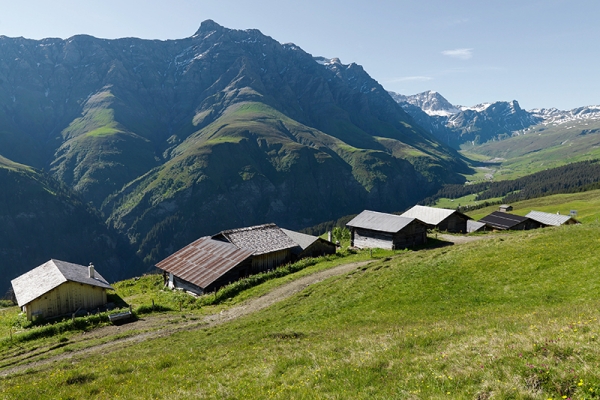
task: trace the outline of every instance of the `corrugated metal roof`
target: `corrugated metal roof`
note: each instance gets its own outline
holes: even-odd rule
[[[244,249],[249,249],[253,251],[253,255],[259,255],[282,250],[294,248],[298,245],[276,225],[271,223],[262,225],[223,231],[218,234],[213,236],[213,239],[222,237],[239,248]]]
[[[475,232],[486,226],[486,224],[482,222],[471,220],[467,220],[467,233],[470,233]]]
[[[207,236],[199,239],[178,251],[156,264],[157,267],[191,283],[196,285],[201,288],[206,288],[212,283],[224,274],[247,259],[253,254],[252,250],[246,249],[241,249],[230,243],[212,239],[213,238]]]
[[[416,205],[402,214],[400,216],[411,218],[416,218],[430,225],[437,225],[453,214],[456,213],[463,216],[468,219],[471,218],[455,210],[441,208],[437,208],[424,206]]]
[[[112,289],[109,283],[95,270],[93,279],[89,277],[89,267],[53,259],[16,278],[11,281],[16,298],[20,307],[38,298],[53,289],[68,281],[76,282],[104,288],[108,289]]]
[[[525,221],[529,218],[504,212],[496,211],[483,218],[478,221],[485,223],[490,226],[497,229],[508,229]]]
[[[372,211],[368,210],[364,210],[364,211],[347,223],[346,225],[350,227],[367,229],[372,230],[391,233],[395,233],[400,231],[414,220],[416,218],[410,218],[391,214]]]
[[[579,222],[570,216],[566,215],[555,214],[542,212],[538,211],[532,211],[525,216],[541,223],[545,225],[554,226],[559,226],[564,224],[570,220],[574,220],[577,224]]]

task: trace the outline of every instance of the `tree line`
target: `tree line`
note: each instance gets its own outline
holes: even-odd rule
[[[475,200],[485,200],[495,198],[502,198],[501,202],[508,203],[556,194],[580,192],[600,188],[600,160],[582,161],[555,168],[542,171],[514,180],[491,182],[483,182],[469,185],[453,184],[444,185],[436,194],[423,200],[420,204],[425,205],[434,205],[441,198],[455,199],[472,194],[477,194]]]

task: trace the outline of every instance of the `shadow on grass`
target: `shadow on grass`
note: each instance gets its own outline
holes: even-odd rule
[[[129,303],[128,305],[116,292],[110,292],[108,293],[107,294],[107,300],[108,304],[113,304],[115,309],[116,308],[124,308],[129,307]]]
[[[416,250],[427,249],[432,249],[445,247],[454,245],[454,243],[449,241],[444,240],[437,238],[428,237],[427,242],[427,243],[416,248],[415,247]]]

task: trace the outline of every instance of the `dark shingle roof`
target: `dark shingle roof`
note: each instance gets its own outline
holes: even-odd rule
[[[508,213],[504,212],[496,211],[483,218],[479,220],[487,225],[497,229],[509,229],[523,222],[528,220],[529,218]]]
[[[226,240],[241,249],[245,249],[252,250],[252,255],[259,255],[282,250],[294,248],[298,245],[276,225],[271,223],[262,225],[223,231],[212,237],[218,240],[222,239]]]
[[[212,239],[211,237],[203,237],[183,248],[156,264],[157,267],[191,283],[203,289],[207,287],[227,272],[247,259],[252,256],[252,251],[247,249],[241,249],[230,243]]]
[[[95,270],[93,279],[89,277],[89,267],[53,259],[16,278],[11,281],[16,298],[20,307],[38,298],[53,289],[68,281],[81,283],[108,289],[112,289],[109,283]]]
[[[350,227],[367,229],[377,231],[392,233],[397,233],[416,219],[396,215],[366,210],[364,211],[347,223],[346,225]]]

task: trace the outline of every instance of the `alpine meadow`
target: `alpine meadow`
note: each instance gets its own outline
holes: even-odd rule
[[[471,34],[461,48],[450,49],[450,37],[437,36],[436,57],[452,61],[424,66],[407,55],[429,35],[411,45],[412,36],[397,36],[386,52],[407,52],[402,62],[390,57],[404,76],[375,80],[363,65],[310,54],[294,43],[282,43],[256,29],[230,29],[206,18],[194,35],[178,39],[104,38],[81,34],[65,38],[30,39],[0,35],[0,314],[0,399],[541,399],[600,399],[600,106],[524,109],[517,100],[501,100],[469,106],[455,105],[435,90],[400,95],[397,88],[440,84],[467,74],[473,77],[508,75],[511,63],[489,64],[480,42]],[[341,22],[331,21],[331,36],[322,42],[350,40],[357,51],[366,51],[359,25],[353,42],[335,29]],[[474,24],[467,16],[446,24],[430,9],[432,30]],[[369,44],[376,50],[389,41],[382,36]],[[405,4],[407,16],[419,7]],[[124,16],[132,5],[122,5]]]

